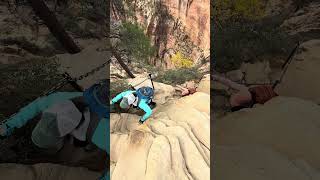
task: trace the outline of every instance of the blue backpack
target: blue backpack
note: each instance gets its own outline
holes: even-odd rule
[[[148,102],[146,103],[150,103],[151,102],[153,98],[154,92],[153,88],[149,87],[142,87],[138,89],[137,88],[135,95],[136,93],[136,95],[138,98],[138,106],[139,104],[141,99],[144,99]]]

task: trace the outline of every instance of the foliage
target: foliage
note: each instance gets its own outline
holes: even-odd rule
[[[129,23],[131,22],[124,22],[122,25],[121,29],[120,46],[126,49],[129,53],[130,58],[138,62],[146,63],[147,64],[149,59],[155,52],[155,48],[151,45],[151,41],[144,33],[143,29],[138,26],[140,25]]]
[[[178,84],[182,84],[187,81],[194,80],[199,80],[204,75],[198,71],[198,68],[194,67],[191,68],[186,68],[172,69],[165,71],[160,72],[158,76],[155,80],[155,81],[160,82],[167,84],[175,85]]]
[[[236,1],[230,0],[216,0],[212,9],[214,13],[211,17],[212,21],[211,26],[212,32],[211,38],[213,53],[211,66],[212,64],[216,71],[225,72],[239,68],[242,62],[253,62],[261,60],[271,60],[271,64],[273,59],[286,57],[290,52],[294,45],[291,37],[280,29],[281,19],[264,17],[264,5],[262,0],[247,0],[249,1],[241,0]]]
[[[215,17],[222,21],[230,19],[234,19],[235,20],[243,18],[249,19],[251,20],[261,18],[264,14],[264,5],[262,1],[263,0],[216,0],[212,2],[213,4],[213,12],[212,10],[214,17]]]
[[[172,56],[171,60],[174,64],[176,67],[181,68],[189,68],[193,65],[193,61],[190,59],[185,57],[181,52],[178,52]]]
[[[130,88],[130,87],[127,81],[125,80],[119,80],[109,83],[111,84],[110,89],[110,94],[112,98],[116,96],[118,94],[126,90],[129,90]]]
[[[213,64],[217,70],[223,72],[239,68],[240,64],[243,62],[253,62],[266,57],[270,57],[271,59],[277,56],[287,56],[292,48],[293,43],[289,36],[276,27],[271,26],[264,23],[246,22],[241,22],[237,23],[233,22],[235,23],[226,24],[220,29],[215,29],[215,42],[213,47],[215,51],[215,61]]]
[[[107,18],[107,14],[109,11],[108,7],[109,9],[108,3],[110,3],[109,1],[105,0],[80,0],[79,2],[81,6],[82,10],[82,16],[85,17],[90,20],[95,22],[102,21]]]
[[[28,102],[30,102],[35,99],[40,95],[46,90],[58,82],[61,77],[57,74],[57,64],[53,61],[48,59],[42,58],[37,59],[31,59],[27,61],[11,65],[0,65],[0,92],[1,96],[0,105],[0,112],[7,116],[7,115],[16,111],[23,105]]]

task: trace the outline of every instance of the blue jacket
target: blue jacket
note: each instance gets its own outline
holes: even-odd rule
[[[144,111],[145,111],[145,113],[141,119],[141,121],[144,121],[148,119],[152,114],[152,109],[150,108],[146,99],[141,99],[138,105],[138,107]],[[136,92],[132,90],[128,90],[128,91],[123,92],[119,94],[115,97],[112,99],[111,104],[113,104],[117,102],[125,96],[129,94]]]
[[[26,106],[20,109],[20,111],[16,114],[5,121],[3,125],[6,127],[8,127],[7,131],[7,135],[11,134],[14,128],[20,128],[26,124],[26,123],[37,115],[44,110],[56,103],[67,100],[77,97],[81,96],[84,94],[81,92],[57,92],[44,97],[39,98],[35,100]],[[109,122],[107,118],[102,118],[99,123],[94,133],[93,134],[91,141],[100,148],[108,152],[109,154],[109,143],[110,145],[109,139],[107,139],[109,136]]]

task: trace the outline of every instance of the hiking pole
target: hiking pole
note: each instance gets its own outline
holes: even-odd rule
[[[152,74],[150,72],[149,76],[152,84],[153,89],[155,89],[154,86],[152,78]]]
[[[135,87],[141,84],[147,80],[153,78],[157,76],[155,75],[153,75],[150,73],[148,78],[143,79],[142,81],[134,85],[130,84],[130,87],[134,90],[136,90]],[[153,85],[153,84],[152,83],[152,85]]]
[[[281,83],[284,76],[288,68],[290,63],[292,62],[293,58],[297,51],[300,45],[300,44],[299,40],[297,44],[290,54],[285,62],[282,66],[282,68],[281,66],[282,72],[280,78],[277,80],[275,82],[272,87],[274,90],[276,86],[280,83]]]

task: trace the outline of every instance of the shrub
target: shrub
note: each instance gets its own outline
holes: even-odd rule
[[[199,72],[197,68],[195,67],[191,67],[193,68],[185,68],[173,69],[161,72],[159,74],[155,81],[160,82],[167,84],[173,85],[182,84],[187,81],[194,80],[199,80],[202,78],[203,74]]]
[[[267,58],[271,60],[275,57],[286,57],[290,52],[292,48],[293,44],[291,37],[282,31],[280,28],[262,21],[257,22],[244,20],[241,22],[232,22],[223,24],[223,27],[215,29],[214,32],[215,36],[213,45],[215,60],[212,64],[218,71],[223,72],[239,68],[242,62],[253,62]]]
[[[211,26],[212,32],[211,39],[213,43],[212,48],[214,52],[212,58],[211,64],[217,71],[224,72],[240,68],[241,62],[253,62],[262,60],[286,57],[290,52],[293,46],[293,42],[291,37],[280,29],[281,19],[279,19],[264,17],[264,2],[261,0],[215,0],[212,8],[213,12],[211,17],[212,21]]]
[[[30,102],[40,96],[43,92],[57,83],[61,77],[56,73],[58,72],[56,63],[50,60],[42,58],[37,59],[31,59],[28,61],[12,65],[0,65],[0,88],[0,94],[2,95],[0,101],[0,112],[7,116],[12,113],[15,112],[25,104]]]
[[[129,53],[130,58],[138,62],[148,63],[149,57],[153,56],[155,52],[155,48],[151,45],[151,41],[144,33],[143,29],[138,26],[137,24],[133,24],[129,22],[124,22],[121,29],[120,46],[126,49]]]
[[[264,14],[264,5],[262,1],[263,0],[216,0],[214,1],[213,2],[213,8],[212,13],[213,11],[213,16],[220,20],[217,21],[221,21],[233,19],[235,20],[243,18],[250,19],[252,20],[261,18]]]
[[[178,52],[172,56],[171,60],[174,64],[176,67],[181,68],[188,68],[192,67],[193,63],[194,62],[190,59],[185,57],[179,52]]]
[[[111,84],[110,87],[110,92],[111,98],[115,97],[118,94],[126,90],[129,90],[130,88],[130,87],[127,81],[125,80],[119,80],[109,83]]]

